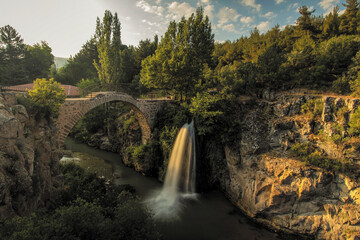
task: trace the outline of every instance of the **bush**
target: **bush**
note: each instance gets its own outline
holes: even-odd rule
[[[344,160],[338,159],[326,158],[319,150],[312,146],[308,143],[295,143],[291,148],[292,152],[297,156],[301,158],[301,160],[307,163],[321,168],[329,171],[340,172],[338,171],[343,172],[348,171],[349,165],[348,167],[348,163]]]
[[[28,216],[20,217],[15,217],[0,224],[0,239],[17,240],[46,240],[50,239],[57,240],[63,239],[78,240],[96,240],[107,239],[111,240],[124,239],[159,239],[160,236],[156,229],[153,221],[149,212],[134,194],[134,189],[128,185],[124,186],[106,186],[103,180],[98,178],[94,175],[86,172],[81,168],[73,163],[68,163],[61,166],[65,180],[65,188],[63,192],[63,200],[54,211],[48,210],[41,210]]]
[[[301,106],[302,112],[307,115],[310,119],[313,119],[321,116],[324,106],[324,104],[322,100],[320,99],[313,99],[309,100]]]
[[[349,123],[349,128],[348,130],[349,134],[356,136],[359,136],[360,134],[360,108],[359,106],[351,116]]]
[[[33,89],[28,92],[31,100],[35,103],[46,109],[50,112],[52,116],[57,116],[61,105],[64,103],[66,96],[64,92],[64,89],[60,88],[60,83],[58,83],[52,79],[46,80],[48,79],[42,78],[44,79],[37,79],[34,81],[34,85]]]

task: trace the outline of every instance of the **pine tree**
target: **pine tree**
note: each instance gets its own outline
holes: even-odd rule
[[[341,19],[341,23],[339,28],[342,33],[349,34],[356,34],[358,31],[359,33],[358,28],[360,25],[360,15],[359,10],[360,12],[358,0],[346,0],[346,4],[342,5],[346,7],[345,13],[342,15]]]
[[[338,35],[339,33],[340,20],[339,15],[339,7],[337,6],[333,8],[333,11],[328,14],[325,18],[323,24],[323,34],[326,38],[330,38]]]
[[[20,35],[14,28],[9,25],[0,28],[0,62],[2,66],[0,69],[0,85],[12,85],[24,83],[28,80],[27,79],[24,61],[25,53],[25,45]]]

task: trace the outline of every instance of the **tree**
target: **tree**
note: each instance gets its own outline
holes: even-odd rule
[[[97,17],[96,31],[95,35],[96,43],[98,54],[98,61],[94,61],[94,65],[97,70],[99,79],[104,89],[119,89],[124,77],[124,69],[122,66],[123,61],[122,58],[122,51],[124,47],[121,43],[121,25],[118,19],[117,13],[113,14],[108,10],[106,10],[102,22]]]
[[[81,49],[75,56],[70,58],[65,66],[57,71],[53,76],[54,80],[63,84],[68,84],[75,85],[81,81],[79,80],[86,79],[97,79],[98,77],[97,71],[94,65],[94,61],[98,61],[98,55],[96,43],[95,39],[93,37],[83,45]]]
[[[345,13],[342,15],[340,27],[339,28],[342,33],[349,34],[356,34],[358,31],[358,27],[360,26],[359,21],[360,23],[359,5],[358,0],[346,0],[346,4],[342,5],[346,7]]]
[[[32,46],[27,46],[27,50],[25,54],[25,66],[28,73],[28,77],[30,80],[34,80],[37,78],[47,78],[50,72],[50,68],[54,63],[54,57],[51,52],[53,51],[45,41],[42,41],[41,44],[37,43]]]
[[[51,115],[56,116],[58,113],[61,105],[64,103],[66,96],[63,88],[60,88],[60,84],[55,81],[52,79],[46,80],[48,79],[42,78],[44,79],[35,79],[33,89],[29,91],[29,95],[31,100],[42,107],[49,111]]]
[[[339,7],[337,6],[333,8],[333,11],[328,14],[325,18],[323,24],[323,35],[327,38],[333,37],[338,35],[339,33],[340,20],[339,13]]]
[[[0,69],[0,85],[11,85],[25,83],[27,79],[26,76],[26,72],[24,63],[25,51],[25,45],[23,42],[23,40],[19,34],[12,26],[6,25],[0,29],[0,62],[2,66]]]
[[[203,73],[205,66],[210,64],[212,60],[212,54],[214,47],[214,36],[211,32],[211,24],[208,17],[204,17],[203,8],[198,8],[196,14],[192,14],[188,21],[183,17],[179,23],[171,22],[154,55],[150,56],[143,61],[141,73],[141,82],[146,86],[150,88],[157,88],[172,91],[181,100],[186,100],[195,95],[200,90],[204,80]]]
[[[311,34],[312,36],[315,35],[320,32],[320,28],[322,24],[322,18],[317,18],[312,16],[312,14],[316,11],[314,10],[310,11],[308,7],[307,6],[303,6],[299,8],[299,12],[301,16],[297,19],[297,25],[298,29],[303,32],[307,32]]]

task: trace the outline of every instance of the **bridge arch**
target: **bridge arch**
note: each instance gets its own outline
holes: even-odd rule
[[[151,100],[135,99],[131,96],[125,93],[109,92],[101,92],[93,94],[94,97],[84,98],[72,98],[67,99],[60,109],[58,118],[56,122],[58,139],[61,147],[71,130],[80,119],[83,116],[92,109],[100,105],[110,102],[119,101],[128,104],[133,110],[140,125],[142,136],[142,142],[145,143],[150,137],[156,113],[161,107],[161,105],[167,100]]]

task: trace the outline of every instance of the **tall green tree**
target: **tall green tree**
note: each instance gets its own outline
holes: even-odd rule
[[[211,32],[211,24],[208,17],[204,15],[203,8],[198,8],[195,14],[193,14],[187,20],[183,17],[179,23],[171,22],[154,55],[150,56],[143,61],[141,73],[141,82],[146,86],[150,88],[155,88],[168,90],[172,92],[182,100],[186,100],[195,95],[202,87],[204,79],[203,73],[206,66],[210,64],[212,60],[212,53],[214,49],[214,36]]]
[[[103,18],[102,23],[98,17],[97,20],[95,37],[98,54],[98,61],[94,61],[94,65],[97,70],[99,79],[104,89],[114,89],[119,90],[121,85],[125,83],[123,82],[125,73],[123,65],[124,59],[122,59],[124,54],[122,51],[124,50],[125,46],[122,45],[121,40],[121,25],[118,18],[117,13],[113,14],[108,10],[106,10]]]
[[[346,7],[346,9],[343,15],[342,15],[340,27],[339,27],[341,32],[347,34],[355,34],[359,32],[360,32],[358,28],[360,24],[359,3],[358,0],[346,0],[346,4],[342,5]]]
[[[40,42],[42,43],[37,43],[32,46],[27,46],[27,50],[25,54],[25,63],[26,69],[28,73],[28,77],[30,80],[34,80],[37,78],[47,78],[50,72],[50,68],[54,63],[54,57],[52,53],[52,49],[50,47],[45,41]]]
[[[335,7],[334,7],[332,12],[331,12],[324,18],[323,27],[323,35],[327,38],[333,37],[338,35],[339,34],[340,20],[339,11],[339,7],[337,6]]]
[[[24,61],[26,49],[20,34],[12,27],[9,25],[0,28],[0,62],[2,67],[0,69],[0,85],[14,85],[24,83],[27,81],[26,71]]]

